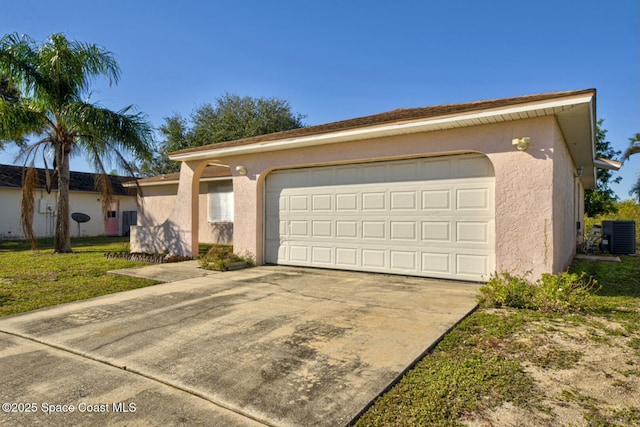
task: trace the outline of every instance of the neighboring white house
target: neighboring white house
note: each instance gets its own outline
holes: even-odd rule
[[[200,243],[223,244],[232,244],[233,237],[234,199],[231,172],[228,167],[211,165],[204,170],[200,180],[199,193],[199,208],[200,234],[199,239]],[[174,211],[176,204],[176,197],[178,190],[179,172],[137,180],[142,192],[138,209],[138,226],[152,226],[162,224]],[[124,187],[134,187],[134,183],[126,183]],[[163,248],[155,248],[159,252],[163,252]]]
[[[105,218],[102,212],[101,194],[95,187],[94,180],[95,175],[91,173],[71,172],[70,187],[70,210],[73,214],[77,212],[89,215],[90,221],[81,224],[78,230],[78,223],[71,221],[71,236],[115,236],[128,235],[130,226],[135,225],[137,212],[135,192],[130,189],[123,187],[122,182],[128,178],[117,176],[111,176],[111,182],[113,190],[113,200],[111,208],[107,213]],[[22,193],[22,176],[23,170],[22,166],[0,165],[0,239],[21,239],[25,237],[20,224],[20,209]],[[33,225],[36,236],[40,238],[53,236],[57,212],[56,211],[57,184],[49,194],[45,187],[45,174],[43,169],[38,169],[39,180],[35,196],[35,211]]]

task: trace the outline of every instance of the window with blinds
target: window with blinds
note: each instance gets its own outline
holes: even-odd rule
[[[208,184],[208,222],[233,222],[234,216],[234,207],[233,188],[232,181],[227,181],[212,182]]]

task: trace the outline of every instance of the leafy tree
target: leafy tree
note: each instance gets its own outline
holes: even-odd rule
[[[139,174],[142,176],[154,176],[179,171],[179,163],[169,159],[168,153],[188,148],[187,141],[188,124],[186,120],[177,113],[172,116],[164,118],[165,122],[159,129],[164,138],[160,143],[156,145],[152,158],[148,161],[143,162],[140,167]]]
[[[176,172],[179,168],[179,164],[168,159],[168,153],[183,149],[299,128],[304,126],[302,121],[306,116],[292,112],[290,105],[287,101],[276,98],[256,98],[227,94],[215,100],[215,105],[208,103],[196,109],[190,116],[191,128],[187,121],[178,114],[165,118],[165,124],[159,129],[165,139],[157,146],[152,162],[143,162],[140,169],[142,175],[155,175],[163,173]]]
[[[596,188],[585,191],[585,213],[590,217],[594,217],[597,215],[616,211],[616,202],[618,199],[613,190],[609,187],[609,183],[617,183],[623,178],[619,177],[613,178],[613,172],[605,169],[597,169],[597,177]],[[606,136],[607,130],[602,127],[603,119],[600,119],[597,123],[596,129],[597,133],[596,148],[596,154],[598,157],[612,159],[621,154],[621,151],[617,151],[612,148],[610,142],[606,140]]]
[[[46,180],[57,178],[58,188],[54,248],[55,252],[70,252],[69,161],[71,155],[84,153],[96,169],[96,185],[101,191],[104,211],[109,207],[111,200],[111,186],[105,165],[114,163],[122,170],[133,174],[134,169],[124,155],[129,154],[144,158],[150,156],[151,127],[141,113],[134,113],[131,106],[115,112],[84,100],[89,93],[89,85],[99,77],[105,77],[111,84],[119,82],[120,70],[112,54],[99,46],[69,40],[62,34],[54,34],[45,42],[39,45],[29,37],[10,34],[0,38],[0,74],[19,90],[19,101],[12,103],[0,98],[0,140],[16,140],[22,137],[30,137],[29,142],[24,144],[20,156],[29,167],[23,179],[22,225],[35,246],[31,224],[34,211],[35,169],[33,169],[34,158],[42,153],[47,171],[46,155],[53,156],[53,175]]]
[[[632,155],[640,153],[640,133],[636,133],[633,138],[629,138],[630,142],[629,148],[625,151],[624,156],[624,160],[626,160]],[[640,204],[640,173],[636,182],[633,185],[629,193],[631,195],[635,195]]]

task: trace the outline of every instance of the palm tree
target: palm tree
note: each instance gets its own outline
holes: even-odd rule
[[[15,103],[19,101],[19,91],[10,83],[8,78],[0,75],[0,101],[8,103]],[[11,139],[15,139],[18,144],[25,142],[19,138],[9,138]],[[5,142],[1,137],[0,140],[0,149],[2,149]],[[0,110],[0,114],[1,112],[4,110]]]
[[[636,133],[634,137],[629,139],[630,140],[630,144],[629,148],[625,151],[624,156],[624,160],[627,160],[631,155],[635,154],[640,153],[640,133]],[[640,203],[640,173],[638,176],[637,182],[633,184],[629,193],[631,195],[635,195]]]
[[[8,83],[19,90],[18,102],[8,102],[0,97],[0,140],[22,141],[21,157],[30,168],[23,180],[22,222],[26,233],[35,245],[31,224],[33,216],[35,178],[34,159],[42,153],[47,171],[46,155],[53,157],[53,177],[57,176],[58,191],[57,200],[57,214],[54,238],[54,251],[59,252],[70,252],[69,156],[83,152],[96,169],[96,185],[102,192],[102,208],[106,211],[111,201],[111,189],[105,166],[112,163],[133,176],[134,168],[124,155],[131,154],[140,159],[150,156],[152,128],[141,113],[134,113],[131,106],[119,111],[112,111],[97,104],[88,102],[89,86],[97,77],[105,77],[111,85],[119,80],[120,70],[112,54],[97,45],[68,40],[63,34],[55,34],[40,46],[30,37],[10,34],[0,38],[0,75],[8,79]]]
[[[635,154],[640,153],[640,133],[636,133],[634,137],[630,138],[629,137],[630,142],[630,146],[629,147],[625,152],[624,156],[624,160],[627,160],[631,155]]]
[[[19,99],[19,94],[18,89],[11,85],[8,78],[0,76],[0,99],[9,102],[17,102]]]

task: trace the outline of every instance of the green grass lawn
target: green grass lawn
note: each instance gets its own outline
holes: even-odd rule
[[[531,425],[572,425],[615,426],[640,425],[640,406],[616,408],[617,402],[588,398],[574,389],[563,391],[561,399],[545,396],[543,389],[526,370],[525,366],[553,373],[575,367],[585,355],[582,351],[554,344],[554,334],[577,335],[572,332],[586,330],[590,333],[582,344],[606,346],[606,350],[614,353],[620,344],[612,341],[617,335],[626,341],[622,346],[632,355],[618,369],[632,379],[640,377],[640,257],[623,256],[622,263],[613,263],[581,261],[571,266],[574,272],[585,272],[596,279],[601,286],[587,312],[573,313],[552,313],[512,308],[498,309],[480,308],[469,316],[444,337],[442,341],[394,386],[371,406],[357,422],[356,426],[439,426],[464,425],[469,420],[483,420],[487,413],[507,402],[530,413],[542,414],[555,421],[534,423]],[[581,420],[571,420],[566,424],[553,413],[554,408],[572,404],[579,406]],[[489,420],[474,425],[500,425],[504,423]]]
[[[559,313],[508,308],[500,309],[480,308],[457,325],[434,349],[405,374],[401,380],[371,406],[357,422],[357,426],[438,426],[463,425],[468,420],[482,420],[486,413],[508,402],[524,410],[552,416],[553,408],[578,405],[585,422],[575,425],[640,425],[640,407],[626,406],[613,408],[605,401],[592,398],[576,387],[563,390],[560,397],[548,397],[524,366],[553,372],[574,367],[585,355],[579,350],[563,348],[551,339],[554,334],[575,335],[573,331],[586,331],[591,344],[606,346],[611,353],[621,346],[631,347],[631,355],[619,371],[631,379],[640,378],[640,257],[624,256],[621,263],[611,263],[580,261],[571,266],[573,272],[585,272],[596,279],[601,286],[587,312]],[[59,304],[152,285],[156,283],[148,280],[105,274],[108,270],[145,265],[141,263],[105,258],[103,253],[127,251],[127,238],[86,238],[72,240],[73,254],[54,254],[51,241],[40,241],[40,250],[33,252],[24,242],[0,241],[0,317]],[[623,344],[613,342],[614,338],[624,338]],[[209,246],[201,245],[200,252],[206,252]],[[500,425],[490,422],[480,425]]]
[[[69,302],[152,285],[158,283],[150,280],[105,274],[110,270],[144,265],[146,264],[124,260],[112,260],[104,258],[104,253],[126,251],[128,247],[128,238],[113,238],[101,237],[72,239],[73,254],[57,254],[52,251],[52,240],[41,240],[39,251],[31,251],[29,244],[18,241],[0,241],[0,317]]]

